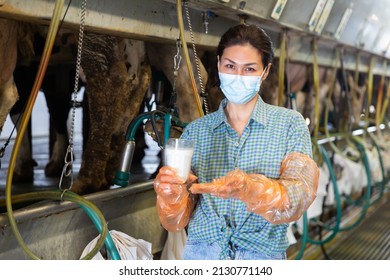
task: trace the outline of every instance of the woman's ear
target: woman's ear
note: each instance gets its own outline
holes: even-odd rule
[[[218,54],[217,56],[217,69],[219,72],[220,64],[220,58]]]
[[[261,80],[265,80],[268,76],[270,69],[272,65],[270,62],[267,66],[266,70],[263,76],[263,79]]]

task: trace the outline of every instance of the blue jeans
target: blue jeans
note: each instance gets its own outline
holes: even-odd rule
[[[276,253],[271,255],[263,252],[256,252],[243,249],[233,245],[227,250],[226,254],[218,243],[218,242],[209,243],[205,242],[187,241],[187,242],[184,248],[183,255],[183,260],[219,260],[221,255],[224,255],[226,259],[237,260],[286,260],[286,253]]]

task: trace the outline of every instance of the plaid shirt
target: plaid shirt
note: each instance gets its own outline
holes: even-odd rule
[[[259,97],[247,126],[240,137],[228,123],[224,110],[227,104],[226,98],[222,101],[218,110],[190,123],[182,134],[182,138],[195,140],[195,149],[192,161],[192,170],[198,177],[199,183],[210,182],[215,178],[220,178],[236,168],[251,174],[261,174],[273,179],[279,179],[281,162],[286,155],[292,152],[298,152],[312,156],[310,133],[300,112],[267,104]],[[286,235],[288,224],[273,225],[259,215],[247,211],[245,203],[236,199],[224,199],[208,194],[200,195],[198,204],[192,215],[188,228],[188,240],[195,242],[219,242],[222,248],[228,248],[230,243],[249,251],[265,252],[269,254],[285,252],[289,244]],[[294,194],[289,191],[290,203],[294,203]]]

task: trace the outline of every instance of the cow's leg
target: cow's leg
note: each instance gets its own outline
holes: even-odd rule
[[[113,120],[112,118],[114,110],[121,109],[116,103],[118,95],[122,95],[121,90],[117,83],[125,82],[118,76],[114,76],[102,75],[98,77],[89,75],[87,81],[88,100],[90,115],[90,119],[88,140],[84,148],[81,167],[77,179],[74,183],[72,190],[81,194],[93,192],[99,190],[108,188],[108,183],[105,177],[106,164],[110,156],[111,139]]]
[[[29,183],[33,182],[34,174],[34,168],[37,164],[32,157],[32,144],[31,139],[32,141],[31,128],[31,121],[29,121],[26,131],[23,135],[22,140],[16,159],[13,175],[13,183]],[[17,131],[19,130],[20,124],[21,112],[16,114],[11,114],[11,119],[13,123],[17,126]]]
[[[127,71],[130,76],[130,80],[132,84],[137,84],[137,87],[130,86],[131,91],[126,93],[123,106],[124,110],[122,114],[119,113],[116,117],[117,123],[118,125],[112,136],[111,153],[106,169],[106,179],[111,185],[113,181],[115,172],[119,167],[121,156],[122,148],[125,143],[125,136],[127,128],[131,121],[139,114],[140,108],[143,104],[145,94],[148,89],[151,78],[151,72],[150,65],[145,60],[145,53],[142,41],[137,43],[142,45],[137,48],[135,47],[131,54],[132,56],[136,56],[137,59],[132,59],[132,69],[128,68]],[[142,143],[136,142],[136,149],[143,149],[144,138],[141,142]],[[133,158],[133,164],[137,159],[140,165],[140,159]],[[129,56],[126,60],[130,60]]]
[[[50,131],[51,141],[50,150],[50,159],[45,168],[45,175],[49,177],[56,177],[60,176],[64,165],[64,159],[69,141],[67,123],[68,116],[70,108],[71,94],[71,90],[69,86],[70,72],[62,66],[61,68],[55,67],[52,75],[49,71],[45,78],[43,88],[50,116]]]
[[[18,94],[16,86],[14,82],[13,75],[16,63],[17,55],[17,45],[18,23],[15,21],[0,18],[0,87],[0,136],[7,117],[11,109],[14,105],[18,99]]]
[[[19,95],[19,99],[12,108],[10,112],[10,115],[13,122],[17,127],[16,132],[20,131],[20,122],[33,85],[37,67],[34,64],[29,66],[20,66],[15,68],[14,75],[14,79]],[[23,136],[19,151],[17,157],[13,177],[13,181],[16,183],[28,183],[33,181],[33,169],[37,164],[32,157],[32,142],[31,119]]]
[[[24,133],[18,154],[16,159],[14,171],[13,176],[13,182],[18,183],[32,182],[33,178],[33,168],[35,164],[32,158],[31,141],[31,124],[30,122],[26,132]],[[21,113],[21,109],[16,112],[14,106],[17,102],[19,98],[18,93],[13,77],[8,81],[3,88],[0,88],[0,95],[1,97],[0,104],[3,104],[4,110],[2,109],[0,115],[2,115],[2,112],[10,112],[14,110],[11,114],[11,119],[15,125]],[[20,126],[20,120],[16,130],[19,131],[18,127]],[[8,115],[4,115],[4,122],[6,117]]]
[[[115,116],[114,118],[116,126],[113,127],[113,134],[111,140],[111,154],[106,169],[106,180],[111,185],[113,181],[115,172],[118,168],[120,163],[122,148],[125,143],[125,137],[126,131],[131,121],[140,113],[140,109],[143,105],[144,98],[151,81],[151,68],[146,56],[145,44],[141,41],[127,39],[119,41],[120,56],[123,60],[126,70],[127,79],[125,87],[125,93],[118,102],[121,103],[120,107],[123,110],[115,111]],[[136,143],[136,149],[143,149],[142,143]]]
[[[125,64],[120,55],[117,38],[111,36],[92,34],[85,34],[84,41],[84,48],[82,65],[86,78],[88,97],[90,123],[89,128],[88,140],[84,149],[81,167],[77,178],[73,185],[72,191],[80,194],[84,194],[106,189],[110,186],[106,178],[106,167],[111,155],[111,143],[113,132],[118,130],[118,119],[122,118],[125,107],[130,105],[126,101],[128,78]]]
[[[33,169],[35,162],[32,158],[31,131],[31,123],[29,122],[27,129],[23,136],[19,151],[16,159],[14,171],[13,176],[13,182],[18,183],[32,182],[33,178]],[[17,124],[16,132],[19,130],[21,113],[26,100],[17,102],[19,98],[18,91],[12,76],[9,80],[0,90],[0,103],[3,107],[0,112],[6,112],[10,112],[11,119],[15,125]],[[2,123],[5,122],[6,115],[4,113],[4,120]]]
[[[3,84],[5,85],[0,85],[0,105],[1,103],[0,112],[0,135],[3,128],[3,126],[10,111],[19,98],[18,93],[16,86],[14,82],[13,76],[12,76]]]

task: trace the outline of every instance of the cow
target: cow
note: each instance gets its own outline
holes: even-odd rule
[[[51,61],[58,60],[59,55],[62,61],[61,65],[50,63],[48,66],[45,77],[42,82],[41,89],[45,95],[50,115],[50,122],[52,130],[51,139],[50,159],[45,168],[45,172],[46,176],[59,176],[61,171],[68,142],[67,119],[70,107],[71,92],[74,78],[74,62],[68,59],[70,55],[63,54],[63,48],[57,43],[53,49],[52,54]],[[16,131],[19,131],[20,120],[34,83],[34,79],[38,69],[40,56],[43,50],[45,42],[45,38],[41,33],[45,34],[48,28],[31,24],[16,22],[17,30],[12,33],[17,37],[18,54],[16,66],[14,67],[13,76],[18,99],[9,111],[11,119],[16,127]],[[37,164],[32,157],[31,132],[31,120],[26,131],[23,136],[19,151],[17,155],[13,176],[13,183],[33,183],[34,168]],[[8,20],[4,20],[10,23],[14,21]],[[64,57],[67,57],[68,61],[64,61]],[[6,113],[9,110],[1,110]]]
[[[18,35],[18,30],[19,24],[15,21],[3,19],[0,18],[0,61],[2,62],[0,65],[0,134],[1,132],[7,116],[11,109],[14,105],[18,99],[18,95],[16,86],[13,78],[13,74],[16,64],[17,59]]]
[[[4,19],[0,18],[0,102],[0,135],[1,133],[6,119],[11,109],[18,110],[18,107],[13,108],[19,99],[18,91],[14,79],[14,72],[17,62],[18,56],[31,57],[33,52],[29,34],[30,34],[28,26],[25,25],[13,20]],[[16,179],[18,180],[25,181],[27,177],[32,178],[33,174],[33,168],[34,162],[31,156],[31,146],[28,139],[28,135],[23,136],[21,148],[23,151],[18,157],[18,162],[23,163],[16,166]],[[24,171],[26,175],[19,177]],[[12,119],[16,122],[17,117]]]
[[[114,174],[119,165],[120,155],[127,127],[133,118],[138,115],[151,80],[151,66],[163,72],[169,82],[173,83],[173,58],[177,51],[175,44],[161,44],[86,32],[84,38],[81,65],[85,77],[88,106],[86,115],[89,120],[88,131],[84,146],[81,166],[77,178],[71,188],[76,193],[84,194],[106,189],[113,183]],[[176,89],[178,93],[176,101],[180,118],[185,122],[189,122],[200,116],[196,109],[189,81],[189,75],[183,59],[176,84]],[[61,156],[54,152],[52,154],[57,156],[55,161],[50,161],[44,170],[47,176],[58,176],[62,168],[67,142],[67,130],[61,132],[65,137],[60,143]],[[51,116],[61,120],[62,131],[66,125],[64,117],[69,113],[69,94],[60,103],[62,107],[52,111],[49,106],[49,112]],[[44,87],[44,92],[49,104],[56,103],[49,100],[55,99],[59,96],[58,92],[52,94]],[[207,83],[207,73],[201,64],[202,77]],[[26,181],[31,180],[31,171],[26,176]],[[17,98],[16,89],[13,95]],[[194,53],[190,51],[192,58]],[[14,48],[17,44],[15,39]],[[47,80],[52,82],[52,78]],[[26,153],[31,155],[31,151]]]
[[[82,194],[99,191],[109,188],[113,183],[114,173],[118,168],[126,130],[132,119],[138,114],[152,78],[151,66],[163,72],[169,81],[173,83],[174,76],[172,59],[177,52],[175,44],[160,44],[99,34],[85,33],[83,56],[81,65],[86,78],[86,89],[88,93],[90,125],[90,129],[86,146],[83,152],[82,164],[76,180],[72,187],[72,191]],[[176,104],[179,109],[179,118],[184,122],[189,122],[201,116],[197,109],[189,82],[189,76],[186,65],[182,63],[179,68],[178,79],[176,83],[177,97]],[[207,82],[207,73],[202,65],[201,72],[204,81]]]

